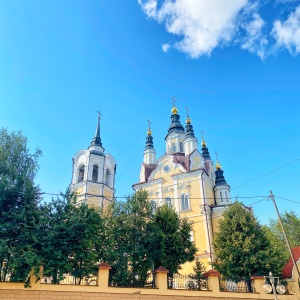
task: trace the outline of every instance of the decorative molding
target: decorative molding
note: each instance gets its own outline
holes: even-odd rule
[[[198,170],[185,173],[178,174],[172,175],[172,178],[175,179],[179,180],[180,179],[185,178],[192,177],[196,175],[201,175],[203,170],[204,169],[198,169]]]
[[[150,187],[154,185],[159,184],[163,182],[163,179],[161,178],[148,182],[144,183],[138,183],[134,185],[133,184],[133,189],[136,191],[147,188],[148,187]]]
[[[165,193],[173,193],[174,191],[174,189],[173,188],[165,187],[167,188],[163,188],[162,192]]]

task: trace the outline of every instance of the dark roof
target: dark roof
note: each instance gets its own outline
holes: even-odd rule
[[[145,168],[145,181],[147,182],[149,177],[154,169],[156,169],[157,165],[149,165],[145,163],[143,163],[143,165]]]
[[[283,268],[282,271],[282,278],[284,279],[289,278],[293,278],[292,273],[294,265],[291,256],[289,260]],[[294,248],[292,248],[292,252],[295,260],[297,264],[298,259],[299,261],[300,255],[300,246]]]

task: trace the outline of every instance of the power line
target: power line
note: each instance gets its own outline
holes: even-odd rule
[[[298,201],[292,200],[277,196],[274,196],[274,197],[279,199],[284,200],[295,203],[300,204],[300,202]]]
[[[240,185],[233,188],[232,189],[232,190],[240,187],[257,180],[272,173],[277,171],[287,166],[297,162],[300,161],[300,157],[299,159],[297,159],[291,162],[284,165],[266,173],[251,180]]]

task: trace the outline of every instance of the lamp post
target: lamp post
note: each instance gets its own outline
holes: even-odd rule
[[[269,274],[269,276],[264,276],[265,281],[263,285],[263,288],[265,292],[269,294],[273,291],[274,297],[275,300],[277,300],[277,293],[280,294],[284,294],[286,291],[286,289],[284,285],[280,282],[279,277],[274,277],[271,271]],[[275,281],[277,278],[277,285]],[[276,288],[275,289],[275,284],[276,284]]]

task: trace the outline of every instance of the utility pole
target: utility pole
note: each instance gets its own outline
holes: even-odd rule
[[[294,265],[298,275],[298,287],[300,287],[300,275],[299,270],[297,265],[290,245],[284,228],[281,218],[281,217],[278,210],[273,194],[271,190],[270,191],[270,197],[275,207],[277,214],[280,225],[285,239],[287,245],[292,259]]]

